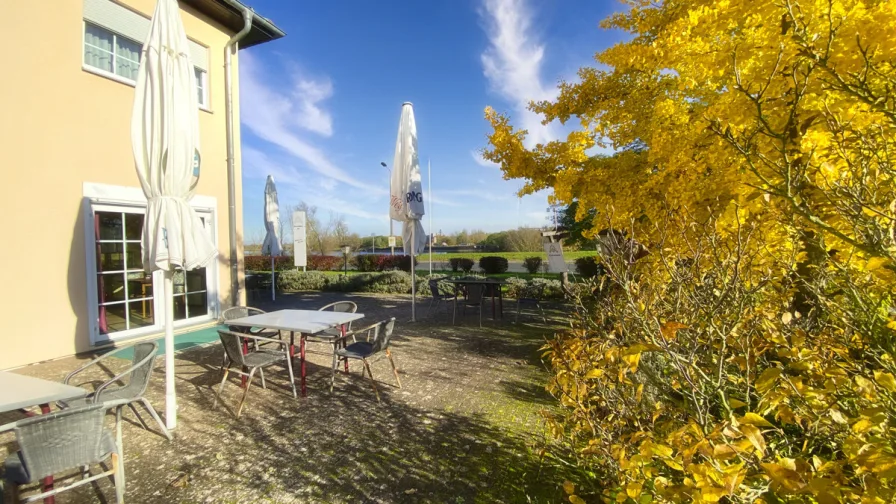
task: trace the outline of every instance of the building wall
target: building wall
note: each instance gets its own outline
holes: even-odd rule
[[[0,317],[4,321],[0,335],[0,370],[90,350],[87,289],[86,263],[82,186],[85,182],[138,187],[129,133],[134,87],[82,70],[82,0],[68,0],[60,2],[29,1],[5,2],[5,28],[0,33],[0,45],[19,48],[0,55],[3,71],[0,81],[0,199]],[[200,111],[202,171],[197,193],[217,199],[218,286],[221,306],[228,306],[230,298],[224,78],[224,45],[232,34],[195,11],[184,8],[181,15],[189,38],[209,48],[209,111]],[[150,18],[156,0],[125,0],[119,2]],[[236,163],[236,202],[242,202],[240,165]],[[242,213],[237,211],[238,250],[242,250]],[[239,116],[235,116],[236,158],[239,162]],[[239,110],[237,79],[234,79],[235,112]],[[234,77],[238,76],[238,58],[234,56]]]

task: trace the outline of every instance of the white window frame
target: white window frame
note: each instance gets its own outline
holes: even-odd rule
[[[208,83],[209,79],[207,71],[197,66],[194,66],[194,76],[197,72],[200,74],[197,78],[197,87],[202,90],[201,97],[198,103],[200,109],[207,111],[210,111],[209,102],[209,92]]]
[[[82,70],[114,81],[134,87],[137,81],[122,76],[115,73],[117,53],[116,48],[117,37],[120,37],[141,45],[141,43],[121,34],[110,28],[92,21],[82,20],[82,42],[81,46],[82,66]],[[89,64],[85,61],[86,32],[88,24],[105,31],[109,32],[113,35],[112,52],[112,72],[106,70]],[[198,108],[207,112],[211,112],[209,105],[209,79],[207,70],[194,65],[194,77],[197,70],[202,73],[202,83],[197,82],[196,85],[201,87],[203,91],[203,100],[198,103]],[[105,52],[109,52],[100,48],[96,48]]]
[[[159,333],[164,330],[165,304],[160,297],[163,279],[161,272],[153,272],[153,311],[155,318],[153,325],[101,335],[99,325],[99,310],[96,261],[97,257],[94,224],[94,216],[97,211],[127,212],[144,213],[147,202],[141,188],[92,183],[84,183],[82,209],[84,228],[88,316],[90,341],[93,346]],[[216,320],[220,313],[219,292],[219,270],[218,261],[213,261],[207,266],[206,277],[208,311],[205,315],[173,322],[176,329],[205,324]],[[191,206],[198,212],[207,217],[210,235],[214,244],[218,245],[217,199],[209,196],[195,195],[191,201]]]

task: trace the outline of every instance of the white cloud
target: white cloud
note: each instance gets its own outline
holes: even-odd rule
[[[328,135],[332,134],[332,121],[329,114],[317,105],[332,93],[332,87],[328,82],[322,83],[306,80],[295,83],[293,90],[288,96],[265,84],[268,78],[260,64],[247,53],[240,56],[240,82],[241,122],[258,137],[281,148],[292,156],[301,160],[312,170],[324,176],[354,187],[378,191],[349,174],[330,161],[324,152],[307,141],[302,135],[302,129]],[[308,117],[299,117],[306,113]]]
[[[476,163],[480,166],[490,168],[499,168],[498,164],[488,160],[484,159],[479,151],[471,151],[471,155]]]
[[[528,146],[549,141],[557,138],[555,125],[541,125],[541,118],[526,108],[529,102],[556,98],[556,88],[543,84],[541,74],[545,47],[532,29],[533,13],[524,0],[484,0],[484,8],[481,15],[485,23],[485,30],[491,45],[480,55],[484,73],[492,89],[503,97],[514,106],[519,123],[529,132],[526,142]]]

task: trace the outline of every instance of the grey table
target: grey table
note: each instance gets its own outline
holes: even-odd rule
[[[291,336],[289,349],[291,358],[294,356],[294,341],[295,333],[300,333],[301,392],[303,397],[307,395],[306,386],[305,343],[307,335],[312,335],[331,328],[341,328],[343,336],[345,335],[345,326],[350,322],[363,318],[363,314],[355,313],[309,310],[279,310],[226,321],[225,325],[252,328],[259,328],[289,331]]]
[[[483,279],[472,278],[474,279],[451,278],[439,280],[444,282],[453,284],[455,288],[455,295],[459,295],[458,288],[467,285],[484,285],[487,289],[483,296],[491,296],[492,312],[492,320],[496,319],[496,297],[500,308],[500,315],[503,320],[503,286],[508,284],[507,280],[491,279],[487,278]]]
[[[0,371],[0,413],[16,410],[22,410],[27,416],[33,416],[34,414],[23,409],[39,404],[42,414],[50,413],[50,404],[56,401],[86,396],[89,392],[82,388],[51,381],[10,372]],[[44,492],[53,488],[54,478],[50,476],[43,479],[42,486]],[[55,504],[55,497],[51,496],[44,499],[45,504]]]

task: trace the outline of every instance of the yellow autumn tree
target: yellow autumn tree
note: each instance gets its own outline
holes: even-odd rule
[[[558,409],[545,413],[553,440],[545,454],[577,470],[563,486],[571,502],[597,498],[618,502],[889,502],[896,498],[896,303],[893,295],[896,237],[896,1],[697,0],[665,1],[629,0],[625,11],[606,20],[603,27],[628,31],[630,39],[596,55],[597,67],[580,69],[578,82],[561,84],[558,99],[529,105],[546,120],[577,125],[565,139],[525,148],[526,132],[514,129],[509,118],[489,108],[485,113],[493,128],[484,157],[500,164],[506,177],[525,179],[524,193],[551,188],[558,203],[578,202],[578,217],[592,219],[592,233],[611,227],[648,245],[651,255],[634,262],[623,254],[600,256],[606,273],[589,288],[572,293],[577,310],[569,330],[559,334],[544,349],[554,375],[547,387],[558,399]],[[601,145],[614,151],[609,156],[592,156]]]

